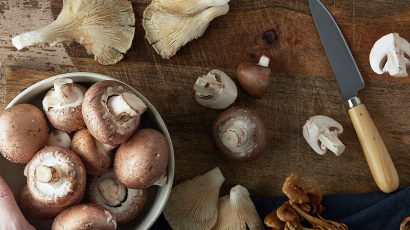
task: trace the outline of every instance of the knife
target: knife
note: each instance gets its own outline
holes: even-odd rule
[[[363,150],[366,159],[374,179],[380,190],[387,193],[397,190],[399,183],[398,175],[389,153],[372,119],[365,106],[360,100],[357,95],[359,90],[363,89],[365,86],[364,82],[348,46],[337,24],[329,12],[319,0],[309,0],[310,9],[321,41],[326,53],[329,62],[332,68],[343,97],[347,102],[349,108],[348,112]]]

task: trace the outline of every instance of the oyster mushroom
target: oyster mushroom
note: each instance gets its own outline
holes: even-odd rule
[[[212,131],[213,139],[216,146],[221,153],[232,160],[245,161],[254,159],[261,155],[265,150],[267,146],[267,132],[265,124],[255,111],[245,107],[241,107],[232,107],[219,115],[212,124]]]
[[[47,43],[52,46],[60,42],[72,42],[74,41],[83,45],[89,53],[94,54],[96,60],[105,65],[114,64],[120,61],[131,46],[135,30],[134,26],[135,22],[135,18],[131,3],[129,0],[65,0],[63,6],[62,10],[56,20],[50,24],[38,30],[21,34],[12,38],[12,44],[19,50],[25,47],[40,43]]]
[[[260,59],[258,64],[247,62],[240,63],[237,69],[237,76],[239,83],[244,90],[251,96],[257,98],[262,98],[265,94],[271,73],[271,69],[268,67],[270,60],[268,57],[263,55]]]
[[[173,229],[184,229],[188,230],[193,229],[212,229],[217,220],[218,207],[219,191],[221,186],[225,179],[218,167],[207,173],[196,177],[190,180],[180,183],[172,189],[168,202],[163,212],[165,217],[165,218]]]
[[[176,14],[187,15],[192,15],[200,12],[210,7],[215,6],[221,6],[228,3],[230,1],[228,0],[157,0],[158,4],[163,8],[172,12]]]
[[[71,144],[71,149],[79,155],[83,162],[85,166],[87,173],[91,175],[98,176],[108,171],[112,161],[111,156],[111,151],[116,147],[104,144],[103,144],[94,138],[91,134],[88,129],[83,129],[76,132],[73,137]]]
[[[85,96],[82,108],[82,112],[85,123],[91,134],[100,142],[113,146],[123,143],[128,140],[131,135],[136,131],[140,124],[140,116],[146,111],[147,107],[145,103],[131,91],[129,87],[122,83],[116,81],[108,80],[98,82],[91,86],[86,93]]]
[[[116,179],[113,172],[109,172],[100,177],[93,177],[89,186],[89,200],[93,203],[95,203],[103,207],[109,211],[115,216],[118,223],[122,224],[129,223],[139,215],[144,207],[147,200],[147,190],[141,189],[128,189]]]
[[[207,75],[199,77],[196,82],[194,86],[195,94],[195,98],[198,103],[204,106],[214,109],[224,109],[228,107],[234,103],[237,97],[237,88],[235,84],[232,79],[223,72],[215,69],[210,71]]]
[[[83,197],[85,192],[86,178],[86,172],[83,164],[79,156],[69,149],[57,146],[48,146],[38,152],[29,163],[27,167],[27,185],[31,195],[39,204],[43,204],[47,206],[58,207],[65,207],[74,204],[79,203]]]
[[[20,104],[11,107],[0,113],[0,152],[6,159],[14,163],[28,163],[35,153],[41,149],[47,144],[48,136],[48,127],[46,118],[42,111],[33,105],[25,104]]]
[[[48,91],[42,102],[43,109],[48,119],[53,126],[57,129],[70,132],[79,130],[85,126],[81,111],[82,104],[86,90],[83,86],[74,83],[72,79],[64,78],[59,78],[54,81],[54,88]]]
[[[47,146],[58,146],[66,148],[70,148],[71,143],[71,139],[70,135],[66,132],[61,130],[54,130],[49,133]]]
[[[406,68],[410,65],[410,43],[404,38],[400,37],[398,33],[391,33],[384,36],[377,40],[372,49],[369,58],[371,67],[374,72],[378,74],[382,74],[388,72],[391,76],[398,77],[406,77],[408,76]]]
[[[147,188],[152,185],[157,185],[162,186],[166,184],[167,169],[169,158],[169,147],[165,136],[161,133],[153,129],[140,129],[125,143],[121,144],[115,155],[114,162],[114,171],[118,180],[128,188],[135,189],[140,189]]]
[[[68,230],[91,229],[114,230],[117,228],[117,222],[115,218],[109,211],[98,205],[94,204],[81,204],[70,208],[65,210],[56,217],[52,225],[51,230]]]
[[[328,149],[338,156],[345,150],[345,145],[337,138],[343,131],[343,127],[338,122],[331,118],[322,115],[318,115],[310,118],[303,127],[303,135],[305,139],[315,152],[321,155],[325,154]]]

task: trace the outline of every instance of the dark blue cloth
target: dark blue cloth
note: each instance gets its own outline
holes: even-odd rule
[[[385,194],[380,192],[376,192],[364,194],[340,195],[328,195],[324,197],[323,204],[326,209],[322,214],[326,218],[339,221],[345,223],[350,229],[355,230],[399,230],[399,225],[403,218],[410,215],[410,188],[406,188],[391,194]],[[253,198],[256,207],[262,219],[270,212],[280,206],[286,199],[283,197],[271,197],[267,198]],[[160,230],[171,229],[162,215],[161,216],[152,228]]]

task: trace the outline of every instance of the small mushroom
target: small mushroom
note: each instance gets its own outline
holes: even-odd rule
[[[184,15],[193,15],[213,6],[220,6],[228,3],[230,1],[228,0],[157,0],[157,1],[162,8],[174,13]]]
[[[232,107],[219,115],[214,121],[212,127],[212,132],[214,143],[220,152],[231,160],[244,161],[255,159],[264,152],[267,146],[267,132],[265,124],[255,111],[245,107]]]
[[[48,127],[46,118],[42,111],[33,105],[25,104],[20,104],[11,107],[0,113],[0,152],[6,159],[14,163],[28,163],[35,153],[41,149],[47,144],[48,136]]]
[[[218,207],[219,191],[221,186],[225,179],[218,167],[207,173],[196,177],[190,180],[180,183],[172,189],[168,202],[163,212],[165,217],[172,229],[212,229],[217,220]]]
[[[19,50],[32,45],[42,43],[47,43],[53,46],[58,43],[63,42],[76,42],[82,44],[90,54],[94,54],[96,60],[102,64],[107,65],[116,63],[122,59],[131,46],[135,30],[134,26],[135,22],[135,18],[131,3],[129,0],[65,0],[63,3],[63,8],[56,20],[50,24],[38,30],[21,34],[12,38],[12,44]]]
[[[240,185],[238,185],[230,189],[230,195],[222,197],[219,201],[218,214],[217,222],[213,228],[214,230],[235,229],[239,229],[260,230],[264,229],[262,221],[259,216],[256,210],[255,206],[250,198],[250,194],[246,188]]]
[[[234,103],[237,97],[237,88],[235,84],[232,79],[223,72],[215,69],[210,71],[207,75],[202,76],[198,78],[194,86],[195,94],[195,98],[198,103],[204,106],[214,109],[225,109]]]
[[[345,150],[345,145],[337,138],[343,131],[343,127],[338,122],[331,118],[322,115],[318,115],[312,117],[307,121],[303,127],[303,135],[305,139],[314,151],[321,155],[325,154],[328,149],[338,156]]]
[[[70,148],[71,144],[71,139],[70,135],[66,132],[61,130],[54,130],[49,133],[47,146],[58,146],[66,148]]]
[[[117,222],[115,218],[109,211],[98,205],[94,204],[81,204],[70,208],[65,210],[56,217],[52,225],[51,230],[71,230],[90,229],[113,230],[117,229]]]
[[[152,185],[157,185],[162,186],[166,184],[164,178],[167,174],[167,169],[169,158],[169,148],[167,140],[163,134],[153,129],[140,129],[125,143],[120,145],[115,155],[114,162],[114,172],[119,181],[124,184],[127,188],[136,189],[140,189],[147,188]],[[165,182],[165,183],[158,183],[158,181]]]
[[[83,164],[79,156],[69,149],[57,146],[48,146],[38,152],[29,163],[27,167],[27,185],[31,195],[40,204],[45,204],[46,206],[63,207],[78,203],[84,197],[86,182],[86,172]]]
[[[112,161],[111,156],[111,151],[116,147],[101,143],[92,136],[88,129],[83,129],[76,132],[73,137],[71,144],[71,149],[79,155],[83,162],[85,166],[87,173],[94,176],[98,176],[103,174],[108,171]]]
[[[147,200],[147,190],[141,189],[128,189],[116,179],[113,172],[109,172],[100,177],[93,177],[89,186],[89,200],[93,203],[100,205],[109,211],[115,216],[118,223],[123,224],[128,223],[135,219],[141,212],[144,207]]]
[[[404,38],[400,37],[398,33],[391,33],[384,36],[377,40],[372,49],[369,58],[371,67],[374,72],[378,74],[382,74],[388,72],[391,76],[398,77],[406,77],[408,76],[406,68],[410,65],[409,56],[410,58],[410,43]]]
[[[54,81],[54,88],[48,91],[42,102],[43,109],[48,119],[53,126],[57,129],[65,131],[76,131],[86,126],[82,117],[81,108],[82,104],[86,90],[83,86],[74,83],[72,79],[64,78],[59,78]]]
[[[309,198],[305,191],[303,189],[301,185],[299,177],[295,174],[290,174],[286,179],[283,185],[282,190],[285,195],[292,201],[293,201],[299,204],[307,203],[309,202]]]
[[[262,98],[265,94],[271,73],[271,69],[268,67],[270,60],[267,56],[263,55],[260,59],[258,65],[250,62],[244,62],[240,64],[237,69],[237,78],[242,88],[251,96],[255,98]]]
[[[277,215],[280,220],[286,223],[286,226],[290,229],[297,229],[297,228],[299,224],[299,218],[298,214],[293,208],[290,204],[289,202],[286,202],[280,206],[277,210]]]
[[[82,108],[82,112],[85,123],[91,134],[100,142],[113,146],[126,142],[138,128],[140,124],[141,115],[146,111],[147,107],[145,103],[137,96],[132,91],[129,87],[124,84],[117,81],[108,80],[106,81],[101,81],[94,84],[86,92]]]
[[[264,219],[264,224],[268,227],[269,227],[273,230],[283,230],[285,226],[285,223],[279,219],[278,215],[277,214],[277,210],[274,210],[274,211],[268,214]]]
[[[404,218],[401,223],[400,226],[400,230],[410,230],[410,216],[409,216],[405,218]]]

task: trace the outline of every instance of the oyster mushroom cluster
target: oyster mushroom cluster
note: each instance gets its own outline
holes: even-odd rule
[[[142,212],[147,201],[149,187],[154,185],[161,186],[167,184],[167,169],[169,158],[169,147],[165,136],[159,131],[148,128],[141,128],[141,117],[147,109],[147,105],[125,84],[113,80],[97,82],[88,88],[67,78],[59,78],[54,81],[54,87],[47,92],[42,101],[43,111],[31,104],[18,104],[0,113],[0,152],[7,159],[15,163],[27,163],[23,174],[27,177],[27,183],[22,189],[19,195],[19,203],[22,210],[34,218],[45,219],[56,218],[52,229],[80,229],[91,226],[95,229],[115,229],[117,225],[131,222]],[[92,204],[79,204],[85,200]]]

